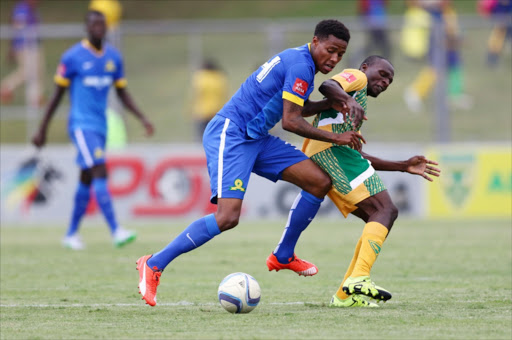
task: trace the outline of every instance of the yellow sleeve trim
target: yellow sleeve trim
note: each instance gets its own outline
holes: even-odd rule
[[[282,98],[292,102],[298,105],[303,106],[304,106],[304,100],[301,98],[288,92],[284,91],[283,92]]]
[[[122,78],[118,79],[115,83],[115,87],[118,88],[123,88],[127,86],[127,80],[125,78]]]
[[[58,85],[64,87],[68,87],[70,84],[70,80],[61,76],[62,75],[56,74],[54,77],[54,82]]]
[[[331,78],[337,82],[341,85],[345,92],[350,92],[362,90],[367,84],[367,78],[365,74],[361,71],[356,69],[344,69],[341,73],[336,75]],[[348,80],[346,75],[350,75]]]

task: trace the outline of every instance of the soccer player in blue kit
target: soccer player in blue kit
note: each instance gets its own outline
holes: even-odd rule
[[[350,37],[348,29],[337,20],[323,20],[317,24],[312,42],[296,48],[288,49],[274,56],[249,76],[234,95],[208,124],[203,137],[203,143],[206,154],[212,194],[210,202],[218,204],[217,212],[203,217],[193,222],[161,251],[137,259],[137,268],[139,272],[139,291],[146,303],[152,306],[156,305],[156,292],[163,269],[178,256],[199,247],[220,233],[235,227],[238,222],[251,171],[272,181],[283,180],[293,183],[302,189],[301,198],[295,202],[296,209],[292,210],[289,222],[295,226],[294,231],[306,228],[317,212],[324,197],[331,188],[331,180],[319,167],[295,147],[268,133],[281,120],[283,129],[308,138],[343,145],[350,145],[359,150],[364,139],[359,133],[352,131],[339,134],[315,128],[303,118],[331,107],[337,107],[345,113],[349,113],[357,119],[362,119],[364,110],[350,96],[344,101],[335,103],[328,99],[315,102],[307,100],[314,88],[314,76],[319,71],[324,74],[331,72],[345,53]],[[315,266],[296,257],[285,244],[281,244],[280,251],[271,255],[276,257],[276,269],[291,269],[301,275],[315,275],[317,270]],[[288,235],[292,242],[297,242],[292,235]],[[299,237],[300,231],[294,236]]]
[[[74,45],[63,54],[55,76],[56,89],[38,129],[31,142],[39,148],[45,145],[48,125],[66,90],[69,86],[71,105],[68,124],[68,132],[78,151],[77,162],[81,170],[78,186],[74,199],[74,205],[68,230],[63,241],[63,246],[76,250],[84,249],[84,245],[78,234],[79,224],[86,211],[90,198],[91,186],[98,204],[109,226],[113,239],[113,244],[118,248],[136,239],[135,232],[127,230],[118,225],[107,185],[107,171],[105,163],[105,148],[107,128],[106,115],[107,98],[110,87],[114,84],[121,102],[142,122],[148,136],[153,134],[154,130],[153,126],[135,104],[126,88],[122,59],[120,53],[104,41],[107,29],[104,15],[97,11],[89,11],[86,16],[86,30],[89,37]]]

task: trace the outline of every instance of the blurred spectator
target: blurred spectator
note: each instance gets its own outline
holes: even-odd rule
[[[206,60],[200,69],[193,75],[192,86],[192,101],[193,99],[192,113],[196,128],[196,139],[202,142],[202,136],[207,124],[213,117],[223,106],[227,100],[228,82],[226,75],[214,61],[210,60]]]
[[[498,61],[506,40],[512,38],[512,25],[511,21],[512,11],[512,0],[479,0],[478,5],[478,9],[481,15],[488,17],[492,17],[490,18],[497,21],[488,39],[487,62],[489,66],[493,66],[497,65]]]
[[[407,88],[404,94],[404,99],[409,109],[413,112],[417,113],[421,111],[423,107],[423,102],[430,93],[439,77],[438,71],[434,64],[434,55],[436,51],[435,38],[433,32],[436,27],[436,22],[443,22],[445,31],[446,53],[447,73],[446,73],[448,84],[448,93],[451,105],[456,108],[466,110],[471,108],[473,104],[472,98],[464,93],[464,82],[460,51],[461,39],[458,24],[457,15],[449,0],[418,0],[407,2],[411,6],[420,6],[430,14],[430,31],[428,57],[428,65],[422,69],[414,81],[412,85]]]
[[[391,50],[387,27],[387,8],[388,0],[358,0],[358,13],[363,18],[368,29],[366,30],[367,34],[366,44],[362,52],[362,55],[367,56],[373,54],[379,54],[386,58],[390,58]]]
[[[407,0],[406,2],[407,6],[404,15],[404,23],[401,34],[400,46],[403,53],[409,58],[417,60],[422,60],[427,54],[429,46],[430,29],[431,21],[430,14],[420,6],[417,5],[415,0]]]
[[[10,23],[14,33],[13,38],[9,46],[7,58],[9,63],[16,63],[16,68],[1,81],[0,88],[0,99],[3,104],[7,104],[12,101],[14,91],[25,82],[27,88],[26,97],[29,105],[33,107],[37,107],[43,104],[42,80],[43,78],[44,56],[41,49],[38,29],[39,23],[39,17],[37,13],[38,0],[25,0],[17,2],[11,14]]]

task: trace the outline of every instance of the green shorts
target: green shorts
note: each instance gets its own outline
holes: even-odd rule
[[[331,178],[333,187],[328,194],[328,195],[345,217],[351,212],[357,209],[356,204],[369,197],[373,196],[382,191],[386,190],[385,186],[369,161],[363,158],[359,152],[344,146],[332,147],[311,156],[311,159],[325,171]]]

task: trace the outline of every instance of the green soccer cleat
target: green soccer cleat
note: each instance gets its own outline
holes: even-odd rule
[[[377,300],[384,301],[390,300],[392,296],[390,292],[383,288],[375,285],[371,280],[369,276],[363,276],[359,277],[351,277],[347,278],[343,285],[343,291],[348,295],[356,294],[360,295],[364,295]]]
[[[329,307],[339,308],[358,307],[375,308],[379,308],[379,305],[375,303],[370,301],[366,301],[361,295],[350,295],[347,299],[342,300],[334,294],[331,299],[331,302],[329,303]]]
[[[380,308],[379,307],[376,303],[375,303],[365,300],[362,296],[358,295],[352,295],[350,296],[346,299],[340,299],[335,295],[334,294],[330,302],[329,307],[341,308],[354,307]]]
[[[134,231],[123,229],[122,227],[118,227],[116,231],[113,236],[113,243],[115,247],[119,248],[124,246],[129,243],[135,241],[137,235]]]

